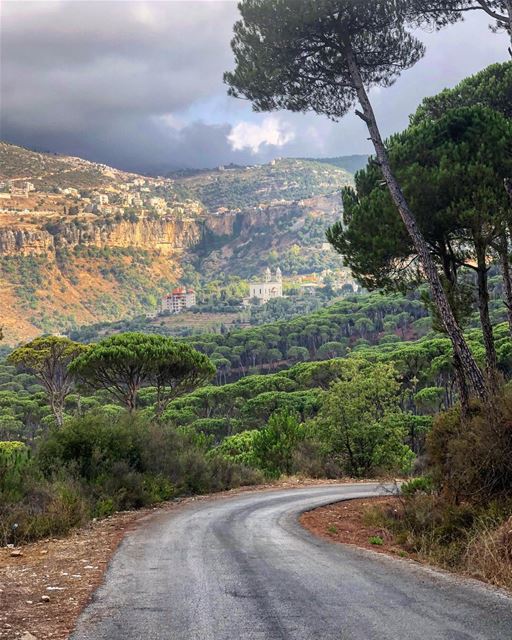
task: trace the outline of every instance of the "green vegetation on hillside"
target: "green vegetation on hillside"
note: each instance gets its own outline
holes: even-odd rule
[[[267,204],[275,200],[295,201],[318,195],[325,195],[338,191],[341,187],[351,183],[353,175],[343,168],[315,160],[282,158],[268,164],[249,167],[228,166],[224,169],[189,172],[171,174],[175,185],[179,189],[181,194],[199,200],[211,211],[224,207],[229,209],[254,207],[258,204]]]

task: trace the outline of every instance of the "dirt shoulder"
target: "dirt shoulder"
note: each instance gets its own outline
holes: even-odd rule
[[[18,549],[0,548],[0,639],[40,640],[45,639],[59,640],[67,638],[78,615],[89,599],[93,591],[100,583],[109,560],[125,533],[135,526],[148,513],[148,511],[120,513],[76,531],[62,539],[48,539],[25,545]]]
[[[312,533],[332,542],[351,544],[377,552],[411,560],[468,578],[472,578],[507,591],[512,591],[512,578],[509,547],[512,538],[511,519],[498,528],[476,540],[476,544],[464,562],[456,566],[451,566],[438,560],[435,555],[424,555],[410,551],[405,544],[400,543],[391,531],[371,522],[378,522],[379,518],[372,517],[377,509],[387,512],[398,511],[402,508],[399,497],[386,496],[377,498],[358,499],[336,503],[304,513],[300,518],[301,524]]]
[[[0,548],[0,640],[65,640],[74,627],[78,616],[103,580],[104,573],[113,554],[126,533],[141,525],[144,521],[163,510],[171,511],[196,500],[217,499],[245,492],[273,489],[298,488],[323,484],[339,484],[340,481],[323,481],[289,479],[277,483],[237,489],[206,496],[184,498],[153,508],[132,512],[119,513],[105,519],[93,522],[63,538],[52,538],[24,545],[19,548]]]
[[[375,498],[348,500],[318,508],[301,515],[300,521],[303,526],[316,535],[333,542],[352,544],[375,551],[402,557],[418,559],[406,552],[400,545],[395,543],[394,538],[387,530],[367,523],[365,513],[371,508],[376,506],[392,509],[399,505],[396,497],[387,496]]]

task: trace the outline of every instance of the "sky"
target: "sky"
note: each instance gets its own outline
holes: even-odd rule
[[[230,42],[238,11],[234,0],[154,0],[150,2],[89,0],[38,1],[2,0],[0,11],[0,139],[34,149],[74,155],[131,171],[159,173],[180,168],[206,168],[228,163],[247,164],[264,163],[275,157],[327,157],[371,152],[366,129],[353,113],[336,123],[322,116],[284,112],[253,113],[249,102],[228,97],[222,79],[223,72],[234,68]],[[433,95],[494,62],[508,60],[506,36],[490,32],[485,14],[474,11],[465,21],[438,32],[418,32],[427,49],[425,57],[390,88],[373,90],[371,95],[384,136],[405,129],[410,115],[424,96]]]

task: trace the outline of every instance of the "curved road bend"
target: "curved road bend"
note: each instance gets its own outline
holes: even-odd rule
[[[299,489],[243,493],[233,497],[203,501],[154,517],[146,526],[128,535],[115,555],[103,585],[81,617],[71,640],[512,640],[512,598],[471,581],[465,581],[408,562],[316,539],[296,522],[299,512],[334,501],[378,494],[378,485],[330,485]]]

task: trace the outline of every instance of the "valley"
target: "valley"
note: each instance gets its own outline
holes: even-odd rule
[[[76,158],[35,152],[0,142],[0,260],[2,321],[6,343],[12,345],[45,332],[66,332],[91,323],[115,321],[157,311],[159,298],[184,280],[201,290],[212,280],[220,280],[221,287],[231,278],[247,279],[260,274],[267,265],[280,265],[285,275],[309,274],[342,267],[341,260],[325,241],[325,227],[339,219],[341,209],[340,188],[352,184],[352,175],[340,166],[316,161],[287,159],[277,160],[263,166],[218,168],[212,171],[182,172],[167,178],[140,176]]]

